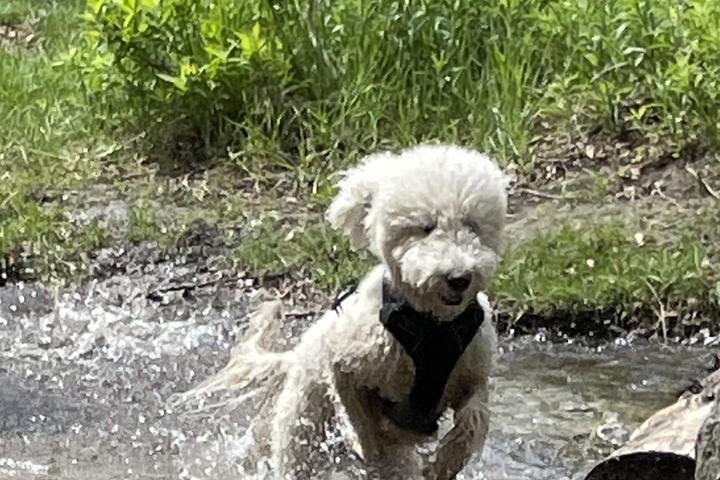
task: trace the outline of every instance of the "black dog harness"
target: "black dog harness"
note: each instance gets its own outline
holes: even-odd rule
[[[398,402],[382,399],[383,413],[399,427],[418,433],[430,435],[437,431],[440,414],[437,409],[450,375],[459,358],[473,339],[484,319],[484,312],[475,299],[458,317],[451,321],[438,321],[428,312],[419,312],[398,292],[393,290],[387,282],[383,284],[383,302],[379,315],[380,321],[401,345],[405,351],[411,358],[415,367],[415,378],[408,399]]]

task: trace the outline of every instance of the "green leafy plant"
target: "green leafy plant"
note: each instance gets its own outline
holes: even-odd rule
[[[718,80],[720,52],[718,41],[720,33],[720,5],[715,2],[703,0],[668,2],[649,0],[614,0],[609,2],[563,1],[550,2],[539,18],[542,22],[545,38],[553,42],[553,50],[564,56],[564,61],[555,68],[547,88],[545,109],[556,119],[567,119],[569,111],[580,117],[585,124],[597,123],[612,131],[636,130],[657,132],[669,136],[679,144],[692,143],[699,139],[717,146],[720,115],[711,105],[716,105],[720,91]]]
[[[538,7],[533,3],[459,0],[452,8],[443,3],[426,0],[416,3],[349,0],[341,1],[286,2],[181,0],[90,0],[84,17],[85,45],[76,53],[75,62],[82,70],[90,96],[112,107],[120,98],[136,112],[136,123],[150,131],[196,130],[207,144],[216,144],[242,152],[234,157],[244,165],[255,162],[297,169],[302,177],[311,178],[354,160],[356,155],[382,144],[400,146],[428,139],[461,140],[494,150],[502,156],[520,157],[525,151],[532,114],[529,95],[543,56],[522,54],[532,50],[534,28],[524,18]]]
[[[493,152],[501,162],[515,161],[523,167],[531,157],[528,148],[539,120],[552,120],[560,130],[577,121],[588,129],[598,125],[611,132],[635,131],[661,133],[680,146],[700,140],[717,145],[719,118],[717,114],[720,5],[704,0],[670,3],[653,0],[615,0],[603,3],[565,0],[454,1],[384,2],[375,0],[245,1],[212,2],[208,0],[90,0],[84,17],[85,45],[75,55],[91,95],[117,115],[118,98],[133,110],[136,126],[176,141],[178,133],[202,138],[202,145],[233,149],[233,159],[246,169],[288,168],[297,171],[300,182],[322,182],[322,174],[354,161],[358,155],[381,146],[402,146],[424,140],[462,141]]]

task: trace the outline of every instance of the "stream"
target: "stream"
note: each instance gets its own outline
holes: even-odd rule
[[[10,284],[0,288],[0,479],[40,480],[121,479],[213,479],[246,478],[242,458],[248,443],[242,412],[219,412],[213,416],[189,415],[167,408],[170,394],[184,391],[224,365],[247,310],[247,291],[233,282],[216,281],[224,273],[199,256],[166,257],[151,246],[140,244],[127,249],[103,249],[93,260],[96,280],[56,290],[37,283]],[[712,349],[699,347],[671,347],[618,341],[601,347],[543,341],[542,336],[502,340],[492,383],[492,429],[483,455],[464,470],[463,479],[581,480],[593,465],[625,440],[630,431],[654,411],[673,402],[681,390],[703,374],[704,358]],[[334,462],[343,466],[342,449],[328,447]],[[354,477],[351,467],[337,478]]]

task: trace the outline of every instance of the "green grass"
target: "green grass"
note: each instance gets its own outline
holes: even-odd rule
[[[59,65],[73,37],[78,34],[67,26],[76,23],[76,16],[83,5],[77,1],[13,1],[0,6],[0,17],[6,21],[21,21],[37,35],[31,46],[0,51],[0,141],[0,244],[0,256],[13,256],[19,252],[32,253],[41,264],[56,263],[62,268],[63,250],[69,252],[92,248],[99,240],[96,229],[89,226],[87,231],[71,229],[60,207],[46,206],[42,200],[59,196],[63,189],[79,185],[96,174],[98,166],[92,151],[102,147],[103,136],[84,102],[78,74]]]
[[[456,141],[488,150],[504,165],[515,163],[524,172],[541,165],[534,146],[575,131],[600,130],[605,138],[632,133],[635,138],[662,138],[660,147],[672,155],[690,144],[716,154],[720,139],[720,3],[709,1],[614,0],[601,3],[584,0],[479,0],[396,2],[373,0],[291,2],[176,0],[137,2],[130,0],[10,0],[0,4],[0,23],[21,23],[37,35],[31,46],[0,51],[0,257],[31,253],[46,273],[71,276],[79,267],[71,258],[118,239],[96,222],[80,229],[68,224],[61,193],[107,175],[107,145],[117,145],[129,135],[144,131],[154,159],[193,162],[210,157],[226,161],[227,175],[272,180],[277,170],[291,171],[302,192],[324,204],[333,192],[328,173],[353,163],[366,152],[424,141]],[[717,308],[719,253],[713,243],[702,240],[693,225],[661,242],[657,231],[645,231],[642,244],[616,223],[562,226],[509,248],[492,293],[506,309],[575,312],[665,304],[670,309],[682,303]],[[319,286],[336,290],[361,276],[373,261],[367,253],[352,252],[344,239],[323,224],[308,225],[280,218],[251,227],[234,254],[256,272],[311,277]],[[148,205],[162,203],[172,182],[138,181],[125,240],[174,243],[184,227]],[[234,229],[248,220],[242,198],[221,188],[205,192],[202,185],[186,206],[188,219],[203,218]],[[602,202],[613,186],[608,178],[597,176],[590,196]],[[122,191],[132,190],[124,178],[106,178]],[[139,159],[148,151],[131,151]]]
[[[278,226],[275,222],[266,221],[257,226],[242,242],[236,253],[239,259],[246,265],[259,273],[288,275],[294,278],[310,277],[319,287],[337,289],[349,286],[362,277],[372,263],[370,256],[367,252],[356,252],[352,250],[347,240],[334,230],[324,224],[301,227]]]
[[[170,235],[166,227],[162,225],[155,213],[157,207],[149,205],[144,202],[139,202],[130,208],[128,216],[128,224],[125,233],[125,237],[128,241],[137,242],[146,240],[156,242],[160,244],[168,243]]]
[[[294,2],[167,0],[159,3],[128,0],[90,0],[86,22],[86,46],[76,58],[94,98],[113,112],[118,105],[130,106],[135,128],[152,130],[161,146],[179,135],[195,135],[203,139],[207,151],[225,156],[225,146],[237,153],[233,157],[242,168],[255,172],[278,168],[293,170],[301,184],[310,184],[326,199],[325,175],[378,148],[432,140],[459,141],[492,152],[504,165],[512,161],[527,169],[534,168],[533,144],[576,129],[587,130],[598,128],[610,134],[662,135],[667,151],[676,152],[688,144],[718,147],[720,116],[716,107],[720,96],[720,4],[712,1],[614,0],[605,3],[588,0],[479,0],[396,2],[361,0]],[[147,119],[163,119],[150,127]]]
[[[494,296],[500,303],[518,312],[529,310],[550,315],[556,312],[566,315],[606,310],[609,306],[630,315],[637,306],[656,308],[661,304],[667,309],[691,304],[702,309],[719,303],[717,264],[710,262],[710,249],[701,243],[696,234],[687,229],[679,237],[662,242],[654,238],[652,232],[631,232],[619,223],[587,223],[574,226],[564,225],[510,248],[504,257],[501,270],[492,288]]]
[[[646,313],[663,309],[681,314],[691,311],[707,312],[717,310],[720,303],[720,275],[717,260],[709,257],[717,252],[700,241],[697,233],[687,229],[679,236],[662,242],[654,238],[652,232],[631,232],[622,224],[611,221],[596,223],[586,221],[578,225],[562,225],[538,236],[513,246],[506,252],[496,279],[492,285],[491,294],[504,311],[516,314],[529,311],[548,318],[559,316],[567,318],[612,310],[621,316],[630,316],[639,310]],[[267,223],[260,225],[250,238],[244,240],[237,254],[248,265],[265,273],[288,274],[297,278],[310,277],[319,286],[336,290],[359,279],[374,260],[366,253],[353,252],[344,238],[324,225],[292,229]]]

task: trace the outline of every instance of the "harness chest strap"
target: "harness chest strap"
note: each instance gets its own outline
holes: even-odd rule
[[[383,301],[379,316],[380,321],[400,344],[413,361],[415,368],[415,379],[408,398],[397,403],[383,398],[383,413],[400,427],[419,433],[430,435],[437,431],[439,415],[443,412],[436,412],[450,375],[458,360],[475,336],[484,319],[484,311],[475,299],[458,317],[451,321],[438,321],[428,312],[419,312],[386,282],[383,286]]]

